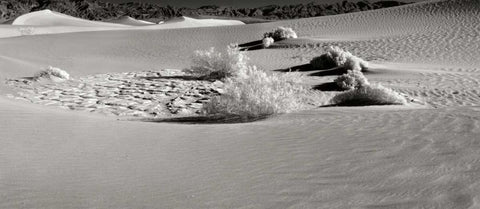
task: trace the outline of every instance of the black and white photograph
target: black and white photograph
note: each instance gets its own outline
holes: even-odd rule
[[[0,0],[0,209],[471,209],[480,208],[480,0]]]

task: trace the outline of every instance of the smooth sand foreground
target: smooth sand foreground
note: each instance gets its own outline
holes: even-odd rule
[[[1,51],[0,92],[0,208],[329,208],[478,208],[480,199],[480,90],[480,58],[478,49],[480,41],[480,3],[475,0],[442,0],[414,4],[395,8],[333,16],[248,25],[203,28],[103,31],[0,38]],[[298,69],[331,45],[338,45],[371,62],[373,67],[366,75],[370,82],[379,83],[418,100],[423,105],[352,107],[329,107],[282,115],[256,122],[239,124],[194,125],[132,121],[115,116],[62,109],[6,97],[20,92],[7,82],[31,76],[41,68],[50,65],[62,68],[70,73],[76,82],[82,79],[142,72],[160,72],[166,69],[182,69],[188,67],[194,50],[212,47],[222,48],[233,41],[242,44],[258,40],[263,33],[281,25],[295,28],[301,38],[275,43],[272,48],[246,52],[253,63],[263,70]],[[316,70],[302,72],[308,76],[304,82],[316,86],[331,82],[337,76]],[[324,92],[331,95],[339,92]]]

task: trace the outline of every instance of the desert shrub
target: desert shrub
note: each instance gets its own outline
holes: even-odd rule
[[[369,83],[367,79],[363,74],[361,71],[353,70],[348,70],[348,72],[336,78],[334,81],[340,88],[348,90],[362,87],[368,85],[369,85]]]
[[[263,47],[266,48],[270,47],[274,42],[274,39],[270,37],[265,37],[267,38],[263,38],[262,41]]]
[[[217,52],[213,47],[208,50],[196,50],[193,59],[193,65],[190,69],[184,70],[188,73],[207,79],[223,79],[227,77],[233,76],[242,69],[247,68],[247,63],[248,57],[242,52],[240,50],[238,46],[234,44],[230,44],[227,48],[225,52]]]
[[[391,89],[384,87],[380,85],[368,85],[357,88],[347,91],[338,94],[331,99],[331,103],[335,105],[344,106],[353,106],[376,105],[381,105],[404,104],[408,103],[404,97]]]
[[[297,73],[271,74],[259,70],[254,66],[243,70],[235,77],[226,79],[225,84],[225,93],[212,99],[212,101],[204,106],[204,112],[209,115],[224,115],[239,116],[245,118],[254,118],[279,113],[286,113],[303,109],[306,107],[310,90],[299,84],[301,79],[301,75]]]
[[[356,71],[366,71],[368,68],[368,62],[358,57],[352,55],[352,56],[347,57],[345,61],[342,66],[342,67]]]
[[[318,57],[313,58],[310,63],[313,68],[322,69],[326,69],[336,67],[342,67],[348,70],[365,71],[368,67],[368,63],[362,59],[353,55],[349,52],[335,46],[331,46],[326,53]]]
[[[34,79],[37,80],[44,78],[49,79],[57,79],[68,80],[70,77],[70,75],[65,71],[55,67],[50,66],[45,69],[39,72],[38,72],[34,75]]]
[[[296,33],[292,28],[286,27],[281,27],[281,26],[272,31],[273,32],[268,32],[264,34],[264,38],[265,38],[269,37],[274,39],[274,41],[278,41],[286,39],[294,38],[298,38],[297,34]]]

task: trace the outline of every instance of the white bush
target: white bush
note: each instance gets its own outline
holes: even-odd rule
[[[331,99],[331,103],[335,105],[346,106],[352,106],[375,105],[381,105],[404,104],[408,103],[404,97],[391,89],[384,87],[380,85],[367,85],[357,88],[343,92],[335,96]]]
[[[247,64],[248,58],[243,52],[241,52],[238,46],[234,44],[230,44],[227,48],[225,52],[217,52],[213,47],[208,50],[199,50],[195,51],[195,55],[193,59],[193,66],[189,69],[185,70],[189,73],[209,79],[223,79],[227,77],[233,76],[242,69],[247,68]]]
[[[263,38],[262,43],[264,48],[268,48],[269,47],[274,43],[274,39],[270,37],[265,37],[267,38]]]
[[[366,71],[368,68],[368,62],[358,57],[352,55],[352,56],[347,57],[345,62],[343,63],[342,67],[356,71]]]
[[[225,82],[225,93],[212,99],[212,101],[204,106],[205,113],[209,115],[233,115],[245,118],[254,118],[279,113],[286,113],[305,109],[308,100],[312,98],[307,95],[311,92],[302,85],[298,83],[301,79],[301,75],[296,73],[270,74],[260,70],[253,66],[245,69],[236,77],[228,78]]]
[[[364,71],[368,68],[368,62],[360,58],[353,55],[349,52],[335,46],[330,46],[326,53],[318,57],[313,58],[310,63],[313,68],[322,69],[326,69],[336,67],[341,67],[345,68],[349,70]]]
[[[65,71],[55,67],[50,66],[45,69],[39,72],[38,72],[34,75],[34,79],[37,80],[44,78],[49,79],[57,79],[68,80],[70,77],[70,75]]]
[[[366,77],[360,72],[362,71],[352,70],[348,70],[348,72],[336,78],[334,81],[337,85],[343,89],[350,90],[350,89],[359,88],[364,86],[369,85],[369,83]]]
[[[297,34],[296,33],[293,29],[288,27],[284,27],[280,26],[273,31],[272,32],[268,32],[264,34],[264,38],[265,38],[269,37],[274,39],[276,41],[293,38],[293,39],[298,38]]]

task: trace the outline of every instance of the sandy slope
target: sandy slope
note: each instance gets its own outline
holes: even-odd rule
[[[42,10],[23,15],[17,18],[10,24],[0,25],[0,38],[48,34],[53,34],[79,32],[104,31],[133,30],[151,30],[172,29],[187,28],[210,27],[228,26],[237,25],[244,25],[242,21],[234,20],[208,19],[198,19],[186,17],[180,17],[160,24],[156,24],[145,21],[135,19],[128,17],[122,18],[108,22],[90,21],[74,17],[48,10]]]
[[[12,25],[18,25],[41,26],[70,26],[91,27],[126,27],[121,25],[116,24],[85,20],[80,18],[76,18],[71,16],[49,10],[43,10],[29,13],[21,16],[15,19],[12,23]]]
[[[108,22],[120,24],[135,26],[143,26],[150,25],[154,25],[156,24],[151,22],[140,20],[138,20],[128,16],[122,16],[124,17],[119,17],[119,18],[108,21]]]
[[[52,65],[65,69],[76,78],[102,73],[126,72],[188,67],[193,50],[224,46],[232,42],[245,43],[256,40],[265,32],[278,25],[293,26],[302,39],[277,43],[273,48],[247,52],[252,62],[266,70],[283,69],[305,64],[314,56],[321,54],[326,46],[339,45],[372,62],[374,67],[367,76],[370,81],[378,82],[424,101],[426,105],[421,108],[399,107],[324,108],[276,117],[255,123],[220,125],[192,125],[147,123],[119,120],[115,118],[31,104],[0,97],[0,208],[336,208],[478,208],[480,199],[480,137],[480,91],[479,24],[480,3],[475,0],[442,0],[415,4],[401,7],[352,14],[251,25],[208,28],[189,28],[169,30],[140,30],[92,32],[19,37],[0,39],[1,80],[29,76],[41,67]],[[308,82],[319,84],[332,81],[335,75],[325,75],[318,71],[308,71]],[[12,93],[11,88],[1,83],[0,94]]]

